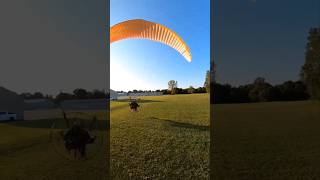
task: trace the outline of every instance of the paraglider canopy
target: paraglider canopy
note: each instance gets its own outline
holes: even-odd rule
[[[189,62],[191,62],[192,58],[189,48],[180,36],[179,36],[173,31],[163,25],[148,21],[141,19],[134,19],[119,23],[111,27],[110,32],[110,43],[126,39],[133,39],[131,38],[140,39],[146,39],[155,41],[163,43],[173,48],[179,52]]]

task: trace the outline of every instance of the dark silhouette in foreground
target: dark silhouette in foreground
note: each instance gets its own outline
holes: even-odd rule
[[[137,112],[138,111],[138,107],[140,107],[140,105],[136,102],[138,101],[134,100],[133,101],[129,103],[129,106],[132,112]]]
[[[96,138],[95,137],[91,137],[88,131],[80,127],[81,126],[77,123],[75,123],[66,133],[63,137],[63,138],[65,142],[65,147],[69,152],[70,154],[71,150],[74,150],[74,155],[76,158],[77,152],[80,153],[82,159],[86,157],[86,145],[94,143],[94,142]]]

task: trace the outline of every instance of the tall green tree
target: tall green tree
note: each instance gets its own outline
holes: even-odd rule
[[[309,93],[312,99],[315,99],[320,100],[320,28],[312,28],[309,32],[308,40],[306,48],[305,61],[304,65],[302,66],[301,75],[301,76],[307,87]]]
[[[211,75],[209,69],[206,73],[205,81],[204,86],[206,88],[206,92],[209,93],[210,93],[210,78],[211,80],[210,75]]]

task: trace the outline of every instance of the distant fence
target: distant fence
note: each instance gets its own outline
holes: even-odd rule
[[[109,106],[109,100],[107,99],[87,99],[83,100],[68,100],[62,101],[59,106],[65,110],[107,110],[107,109]]]
[[[59,106],[57,106],[48,102],[42,101],[40,100],[28,101],[29,104],[26,105],[24,113],[25,120],[49,119],[58,118],[62,118],[62,109],[68,112],[86,112],[107,111],[109,108],[109,100],[107,99],[86,99],[84,100],[66,100],[61,102]]]
[[[24,100],[24,110],[28,110],[45,109],[52,109],[56,108],[56,106],[52,101],[45,99],[36,99],[32,100]]]
[[[25,111],[32,110],[42,110],[51,109],[62,108],[66,110],[106,110],[109,106],[109,100],[107,99],[83,99],[66,100],[62,101],[59,105],[54,104],[52,101],[48,100],[44,100],[40,99],[41,100],[25,100],[24,105],[24,109]]]
[[[142,92],[140,93],[128,93],[127,96],[160,96],[164,94],[161,92]]]

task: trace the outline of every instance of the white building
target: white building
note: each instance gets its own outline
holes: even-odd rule
[[[130,93],[126,94],[130,97],[133,96],[160,96],[164,94],[162,92],[158,92],[152,91],[154,92],[142,92],[134,93]]]
[[[22,120],[24,119],[24,101],[22,97],[21,97],[16,93],[5,88],[1,87],[0,88],[0,112],[7,112],[14,113],[17,115],[17,119]]]
[[[111,100],[115,100],[118,99],[118,93],[115,91],[111,89],[110,90],[110,98]]]

